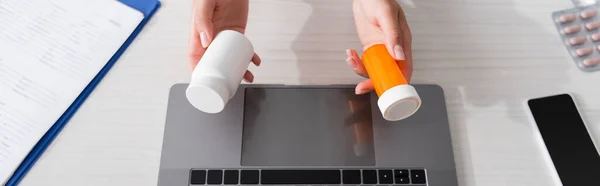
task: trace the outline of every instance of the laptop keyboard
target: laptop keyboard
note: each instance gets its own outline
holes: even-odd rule
[[[190,185],[427,185],[427,180],[426,171],[423,169],[240,169],[191,169],[189,179]]]

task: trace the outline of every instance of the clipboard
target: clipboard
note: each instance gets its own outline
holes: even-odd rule
[[[157,0],[117,0],[120,2],[143,13],[144,18],[128,38],[123,44],[79,95],[75,100],[50,129],[43,136],[32,149],[5,184],[7,186],[16,186],[23,178],[60,132],[70,119],[75,113],[106,74],[133,41],[148,21],[151,18],[161,5],[161,3]]]

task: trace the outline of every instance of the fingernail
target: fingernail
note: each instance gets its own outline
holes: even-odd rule
[[[350,56],[351,58],[352,54],[350,49],[346,49],[346,54],[349,58]]]
[[[405,56],[402,48],[400,45],[396,45],[394,48],[395,55],[397,59],[404,60],[405,60]]]
[[[354,69],[358,68],[357,67],[357,64],[354,62],[355,61],[351,59],[353,58],[347,58],[346,60],[349,65]]]
[[[208,38],[206,32],[201,32],[200,35],[201,43],[204,48],[206,48],[208,45]]]
[[[358,95],[363,94],[364,90],[360,89],[356,88],[358,89],[355,89],[355,94]]]

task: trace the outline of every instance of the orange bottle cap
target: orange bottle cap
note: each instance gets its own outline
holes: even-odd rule
[[[421,104],[421,100],[416,90],[413,86],[405,84],[406,85],[399,85],[391,88],[386,91],[379,97],[378,101],[378,105],[383,116],[385,120],[392,121],[396,121],[404,119],[412,115],[420,108]]]

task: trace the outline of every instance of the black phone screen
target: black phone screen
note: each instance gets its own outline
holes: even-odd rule
[[[600,176],[600,156],[587,130],[571,96],[566,94],[528,100],[528,104],[556,170],[563,185],[571,186],[572,185],[594,185],[598,183],[598,176]]]

